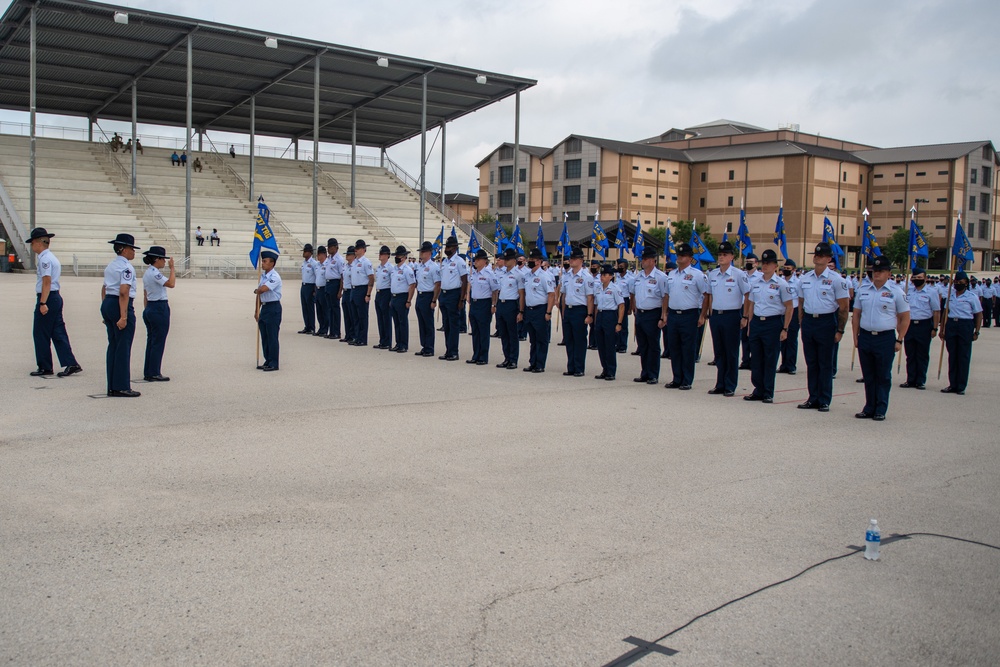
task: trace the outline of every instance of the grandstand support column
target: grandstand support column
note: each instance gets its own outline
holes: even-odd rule
[[[30,12],[30,70],[29,74],[30,84],[29,102],[30,120],[29,182],[29,229],[34,229],[36,225],[36,129],[37,81],[36,77],[37,57],[37,40],[36,5],[32,4]],[[22,258],[22,262],[26,266],[34,267],[33,253],[29,253],[28,257]]]
[[[520,158],[519,139],[520,115],[520,90],[515,95],[515,132],[514,161],[514,174],[513,179],[514,183],[512,204],[513,208],[513,224],[516,226],[519,220],[518,213],[519,189],[519,162]]]
[[[426,143],[427,121],[427,91],[428,77],[426,73],[422,76],[421,130],[421,149],[420,172],[420,198],[419,221],[419,241],[422,245],[425,239],[425,215],[426,193]]]
[[[385,168],[386,154],[385,148],[383,147],[381,148],[380,149],[380,166],[383,170]]]
[[[189,33],[187,37],[186,60],[187,64],[186,83],[186,128],[185,149],[186,153],[191,154],[191,136],[193,120],[193,36]],[[189,259],[191,255],[191,224],[192,220],[191,173],[192,164],[190,160],[185,167],[185,236],[184,243],[185,259]]]
[[[297,137],[293,139],[294,155],[294,159],[298,161],[299,155],[298,156],[299,143],[298,138]]]
[[[93,142],[93,137],[94,119],[89,117],[88,117],[88,142]]]
[[[132,86],[132,118],[131,135],[133,148],[131,151],[131,195],[136,197],[137,191],[137,151],[135,148],[137,144],[137,80],[133,79]]]
[[[441,176],[440,193],[439,208],[443,213],[445,202],[446,163],[446,123],[442,120],[441,127]]]
[[[199,153],[203,152],[203,144],[204,132],[200,130],[198,132],[198,149]]]
[[[314,247],[318,244],[318,201],[319,143],[320,87],[320,57],[318,53],[315,60],[314,75],[314,108],[313,131],[313,190],[312,227],[312,243]]]
[[[357,111],[352,111],[352,134],[351,157],[351,179],[350,202],[352,209],[356,208],[356,171],[357,149]]]
[[[250,153],[249,170],[248,193],[248,198],[251,203],[254,201],[255,183],[255,95],[251,95],[250,100]]]

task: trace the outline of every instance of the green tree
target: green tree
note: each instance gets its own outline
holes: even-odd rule
[[[908,269],[909,253],[909,225],[907,224],[894,231],[889,237],[884,244],[880,246],[884,255],[889,259],[893,266],[894,271],[904,272]],[[918,262],[922,265],[926,265],[926,260],[918,259]],[[918,225],[923,233],[923,228]]]
[[[689,242],[692,235],[692,222],[681,220],[671,223],[674,228],[672,232],[672,236],[674,243]],[[718,242],[712,235],[710,228],[705,223],[697,223],[697,230],[698,234],[707,248],[713,255],[717,257],[718,251]]]
[[[644,239],[650,239],[654,241],[657,246],[662,247],[665,241],[665,237],[666,227],[652,227],[643,230],[643,235]]]
[[[480,212],[475,221],[475,224],[480,225],[489,225],[494,223],[494,216],[487,211]]]

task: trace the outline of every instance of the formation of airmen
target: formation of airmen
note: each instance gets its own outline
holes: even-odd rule
[[[707,323],[712,333],[716,382],[708,394],[734,397],[740,369],[750,369],[753,389],[743,400],[773,403],[776,373],[795,374],[800,337],[807,369],[808,399],[797,407],[829,412],[839,349],[849,319],[865,385],[865,403],[857,418],[885,420],[894,358],[905,349],[907,377],[901,388],[925,389],[932,337],[942,338],[949,352],[949,385],[941,392],[964,394],[968,382],[972,345],[993,317],[1000,324],[1000,279],[979,282],[962,271],[940,285],[919,268],[903,281],[884,256],[876,259],[863,277],[835,271],[831,247],[825,243],[815,245],[812,270],[804,273],[790,259],[780,263],[773,249],[744,257],[744,268],[735,267],[735,248],[726,241],[718,246],[718,266],[705,273],[696,265],[690,244],[676,244],[677,261],[658,268],[658,252],[646,248],[634,273],[625,260],[584,268],[584,252],[575,247],[560,267],[550,265],[537,247],[525,257],[509,247],[493,261],[481,248],[471,258],[458,253],[459,242],[453,235],[445,241],[443,258],[435,261],[436,246],[424,241],[415,260],[404,246],[380,246],[376,265],[368,259],[365,240],[358,240],[342,255],[336,238],[315,249],[307,243],[302,252],[300,299],[304,327],[297,332],[365,347],[369,341],[369,311],[374,300],[378,340],[372,347],[399,353],[409,352],[409,310],[416,307],[419,346],[413,354],[427,358],[435,355],[435,310],[440,310],[444,339],[443,361],[459,361],[459,340],[468,316],[473,350],[467,364],[488,365],[491,336],[500,338],[503,358],[495,367],[511,371],[519,368],[519,341],[529,339],[529,358],[523,372],[542,373],[546,371],[553,317],[559,317],[566,354],[565,376],[585,377],[588,348],[597,350],[601,368],[595,379],[614,382],[617,374],[617,354],[626,352],[631,316],[641,371],[634,383],[659,384],[662,358],[671,361],[666,389],[691,390]],[[119,234],[111,243],[116,256],[106,269],[100,310],[108,332],[107,373],[108,396],[132,397],[129,362],[135,327],[136,276],[131,263],[138,249],[131,234]],[[60,264],[48,247],[53,235],[40,228],[31,231],[31,248],[38,255],[34,328],[37,376],[53,374],[51,348],[54,344],[65,377],[82,371],[70,347],[59,294]],[[148,330],[144,380],[169,381],[160,370],[170,318],[166,294],[175,284],[173,261],[159,246],[144,252],[144,321]],[[282,280],[275,268],[279,254],[261,251],[261,275],[255,293],[264,360],[257,368],[266,372],[279,370]]]

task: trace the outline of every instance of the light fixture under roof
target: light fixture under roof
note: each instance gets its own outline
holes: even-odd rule
[[[481,74],[476,76],[476,82],[481,85],[485,85],[487,82],[487,77]]]
[[[377,58],[376,63],[379,67],[387,68],[389,66],[389,62],[388,58],[384,57],[381,57]]]
[[[271,37],[267,37],[269,38],[265,38],[264,43],[267,48],[276,49],[278,48],[278,39]]]
[[[114,21],[119,24],[126,25],[128,24],[129,20],[128,14],[124,12],[117,12],[117,10],[114,14]]]

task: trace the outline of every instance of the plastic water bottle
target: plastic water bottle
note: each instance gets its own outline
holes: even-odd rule
[[[880,530],[876,519],[871,519],[865,535],[865,549],[864,558],[868,560],[878,560],[880,547]]]

